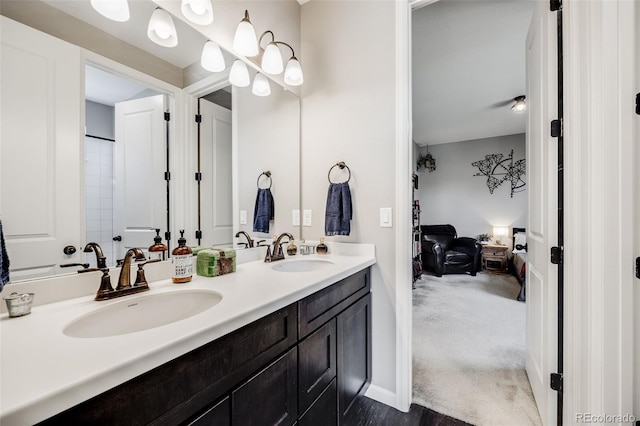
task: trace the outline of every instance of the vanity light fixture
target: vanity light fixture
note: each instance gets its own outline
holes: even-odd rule
[[[225,61],[221,50],[218,44],[213,41],[209,40],[205,43],[202,51],[201,60],[201,64],[203,68],[209,71],[214,72],[219,72],[223,71],[226,67]]]
[[[91,0],[91,4],[94,9],[106,18],[119,22],[124,22],[129,20],[130,16],[128,1],[126,0]]]
[[[270,84],[268,79],[263,73],[257,73],[254,78],[252,89],[252,93],[257,96],[261,96],[262,97],[271,95]]]
[[[206,25],[211,24],[214,20],[213,10],[211,0],[182,0],[181,7],[182,14],[193,23],[201,25]]]
[[[300,64],[298,60],[293,53],[292,49],[292,56],[289,60],[285,69],[284,80],[285,83],[292,86],[298,86],[302,84],[304,80],[302,69]]]
[[[259,52],[258,43],[255,30],[249,18],[248,10],[245,10],[245,16],[238,25],[233,40],[233,48],[237,53],[247,57],[252,57],[258,55]]]
[[[518,113],[523,112],[526,110],[526,106],[525,97],[524,95],[520,96],[517,96],[514,100],[515,102],[511,108],[512,110],[513,111]]]
[[[229,78],[229,82],[234,86],[239,87],[247,87],[250,83],[250,79],[247,66],[242,60],[236,59],[232,65],[230,72]]]
[[[262,34],[258,43],[259,47],[261,45],[262,39],[266,35],[270,33],[272,40],[264,50],[262,57],[261,66],[264,72],[268,74],[275,75],[282,73],[283,69],[283,62],[282,55],[275,39],[275,37],[272,31],[267,30]]]
[[[149,21],[147,33],[148,36],[152,41],[161,46],[168,47],[174,47],[179,43],[175,26],[171,16],[168,12],[160,8],[156,8],[153,13]]]

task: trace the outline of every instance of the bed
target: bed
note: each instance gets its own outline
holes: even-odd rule
[[[527,247],[526,234],[526,228],[519,228],[513,227],[512,255],[510,263],[512,273],[518,280],[521,285],[521,289],[517,297],[517,301],[525,301],[526,268]]]

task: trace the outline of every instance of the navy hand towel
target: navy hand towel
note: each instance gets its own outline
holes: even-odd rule
[[[2,223],[0,220],[0,293],[5,285],[9,282],[10,277],[9,272],[9,268],[10,264],[5,244],[4,236],[2,228]]]
[[[272,194],[269,188],[259,188],[258,191],[255,204],[254,213],[253,231],[256,232],[269,233],[270,220],[274,219],[274,202]]]
[[[325,216],[325,235],[329,236],[336,235],[350,235],[350,221],[352,218],[352,206],[350,188],[346,181],[341,183],[331,183],[328,192]]]

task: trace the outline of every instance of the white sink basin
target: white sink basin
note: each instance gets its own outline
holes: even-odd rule
[[[283,261],[280,261],[272,266],[272,270],[287,272],[308,272],[321,270],[332,266],[335,264],[330,260],[312,258],[314,259],[307,259]]]
[[[64,328],[63,332],[66,336],[81,338],[94,338],[121,335],[146,330],[179,321],[200,313],[217,305],[222,299],[222,295],[213,291],[201,290],[183,290],[164,293],[135,296],[125,296],[121,301],[98,309],[75,319]]]

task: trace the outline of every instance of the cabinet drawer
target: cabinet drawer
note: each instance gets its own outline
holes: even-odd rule
[[[199,416],[194,420],[188,423],[188,426],[209,426],[213,425],[218,426],[230,426],[231,422],[230,415],[230,397],[227,396],[212,407]]]
[[[299,335],[301,339],[335,316],[370,291],[370,267],[366,269],[356,273],[328,287],[313,294],[298,302],[299,320]]]
[[[337,391],[336,378],[331,383],[322,393],[309,409],[300,419],[298,423],[299,426],[337,426],[338,422],[337,409]]]
[[[485,257],[505,257],[507,248],[506,246],[502,247],[484,247],[482,250],[482,255]]]
[[[304,412],[322,392],[325,388],[333,379],[336,375],[336,320],[333,319],[314,332],[299,344],[299,398],[300,412]]]

